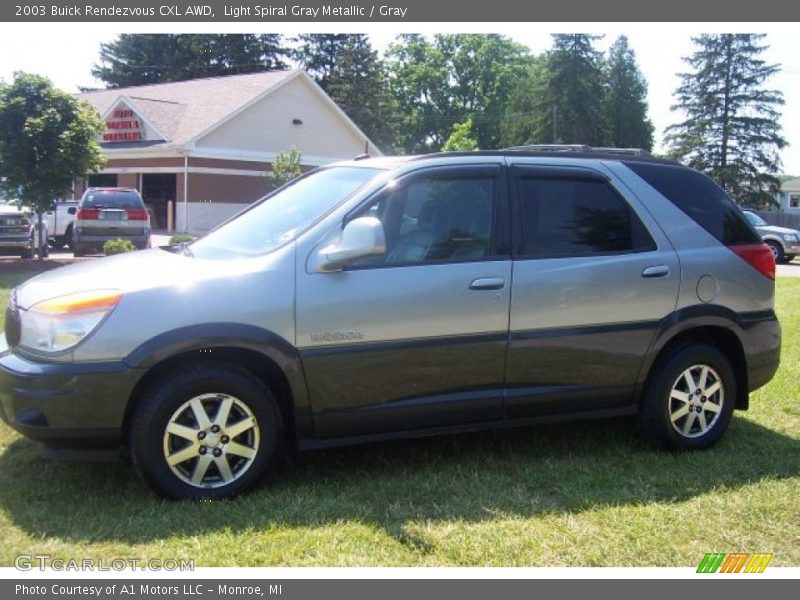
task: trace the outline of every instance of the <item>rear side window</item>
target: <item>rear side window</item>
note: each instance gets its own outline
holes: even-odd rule
[[[657,247],[641,222],[625,201],[606,182],[588,179],[523,177],[518,178],[522,232],[520,252],[523,256],[537,257],[576,257],[652,250]]]
[[[761,243],[760,238],[746,221],[742,213],[725,191],[710,178],[698,172],[684,167],[630,162],[623,163],[690,217],[719,241],[726,245],[735,245]]]
[[[130,191],[93,191],[86,194],[81,203],[81,208],[101,208],[124,209],[144,209],[143,201],[138,193]]]

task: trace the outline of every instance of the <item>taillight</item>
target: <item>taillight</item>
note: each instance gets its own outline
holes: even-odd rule
[[[79,209],[76,215],[76,219],[83,220],[97,220],[99,216],[99,211],[96,209]]]
[[[759,244],[733,245],[728,247],[742,259],[767,278],[774,280],[776,273],[776,266],[774,257],[768,245],[763,243]]]
[[[147,210],[137,209],[129,209],[126,211],[128,220],[147,220],[148,216]]]

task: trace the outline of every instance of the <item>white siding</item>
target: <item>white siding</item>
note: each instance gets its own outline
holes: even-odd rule
[[[305,77],[300,76],[294,78],[225,123],[198,140],[196,144],[198,149],[229,149],[237,151],[272,153],[283,152],[295,147],[304,155],[337,158],[350,158],[365,151],[365,139],[354,131],[319,95]],[[293,119],[301,119],[302,125],[293,125]]]
[[[230,217],[249,206],[247,203],[240,204],[236,203],[210,203],[188,202],[189,233],[195,235],[203,235]],[[178,202],[176,208],[176,232],[185,232],[185,217],[186,205],[182,202]]]

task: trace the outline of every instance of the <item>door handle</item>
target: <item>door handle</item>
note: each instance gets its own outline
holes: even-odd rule
[[[670,268],[666,265],[647,266],[642,272],[642,277],[647,278],[655,278],[668,276],[670,273]]]
[[[469,289],[474,290],[501,290],[505,285],[505,280],[502,278],[479,278],[472,281],[469,286]]]

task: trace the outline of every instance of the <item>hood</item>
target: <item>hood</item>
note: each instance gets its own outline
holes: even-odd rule
[[[789,234],[794,235],[800,235],[800,234],[797,230],[783,227],[775,226],[771,226],[758,226],[757,229],[760,233],[770,233],[778,235],[785,235]]]
[[[41,301],[76,292],[113,289],[123,293],[168,286],[179,286],[200,280],[231,276],[239,272],[248,272],[256,268],[252,260],[211,261],[198,259],[156,248],[148,250],[132,252],[78,263],[40,274],[19,287],[17,291],[17,302],[20,308],[27,309]]]

